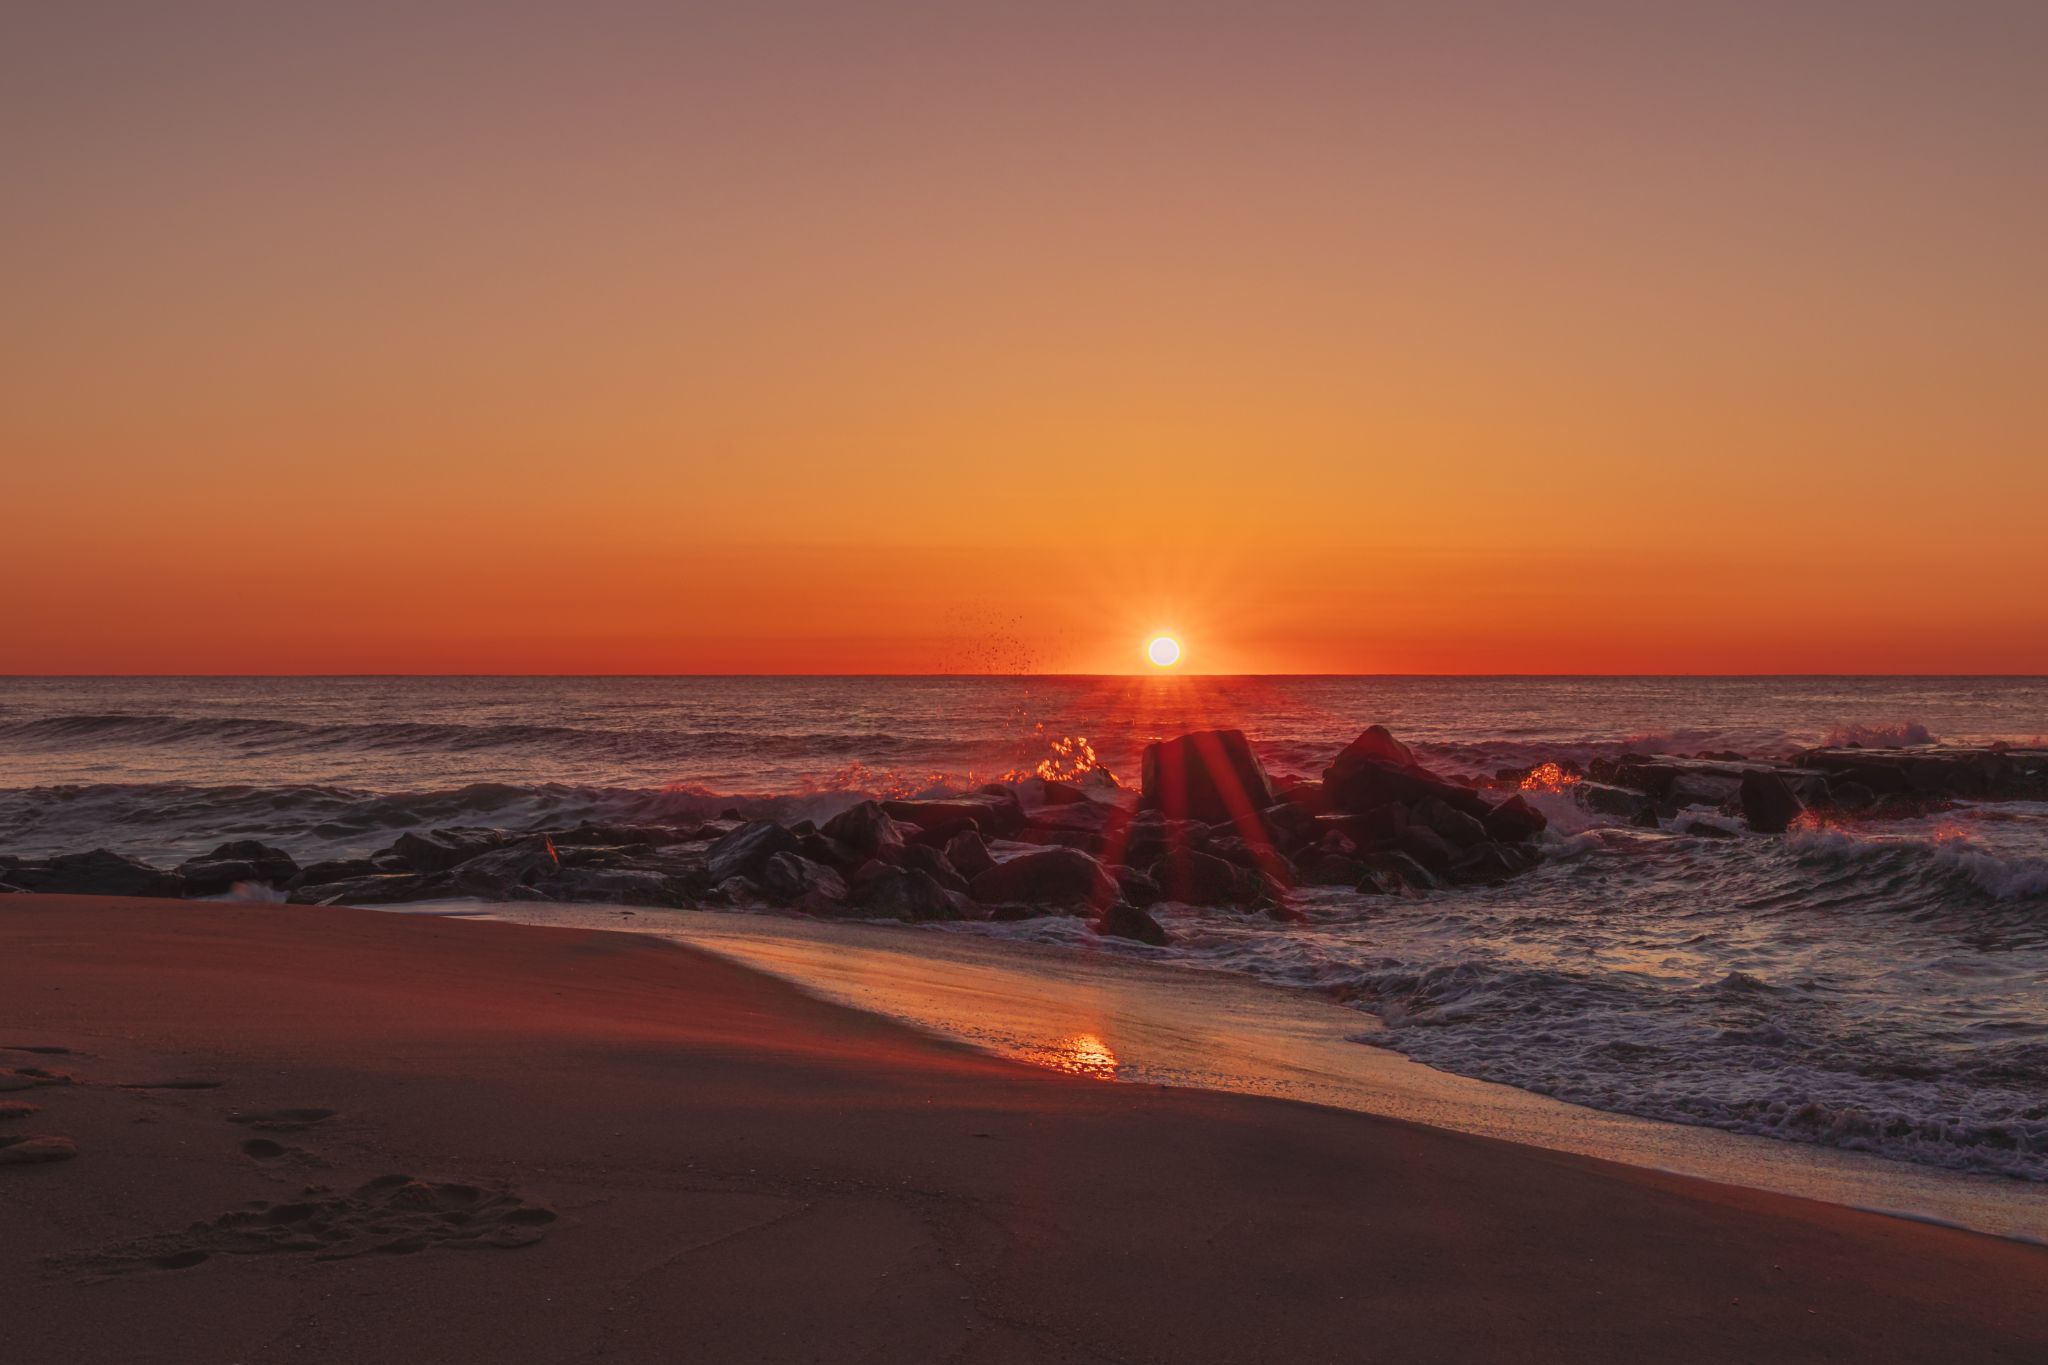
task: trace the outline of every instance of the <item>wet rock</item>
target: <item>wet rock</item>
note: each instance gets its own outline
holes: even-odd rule
[[[1745,821],[1751,830],[1762,833],[1784,833],[1805,810],[1803,803],[1784,779],[1773,773],[1753,771],[1744,775],[1740,782],[1739,797]]]
[[[887,801],[881,804],[890,817],[928,831],[947,825],[958,827],[959,821],[970,820],[984,837],[995,838],[1009,837],[1024,826],[1027,817],[1015,793],[1003,788],[994,788],[956,797],[926,800]]]
[[[1242,731],[1232,729],[1198,732],[1146,746],[1142,758],[1141,809],[1162,811],[1171,819],[1192,819],[1211,824],[1251,818],[1277,801],[1270,782]]]
[[[1166,946],[1170,941],[1169,935],[1147,911],[1130,904],[1116,904],[1109,907],[1093,926],[1096,934],[1123,938],[1156,946]]]
[[[962,895],[969,894],[969,881],[951,863],[942,851],[925,845],[909,845],[900,850],[894,865],[924,872],[948,891]]]
[[[818,833],[845,846],[848,850],[865,858],[875,857],[882,849],[902,847],[904,840],[894,821],[883,809],[881,803],[871,800],[861,802],[826,821]]]
[[[943,848],[948,862],[969,882],[996,864],[979,832],[968,830],[954,835]]]
[[[370,905],[400,903],[430,899],[442,894],[440,877],[428,874],[400,873],[365,876],[332,883],[302,885],[292,889],[287,896],[288,902],[298,904]]]
[[[4,879],[10,884],[35,893],[151,897],[176,897],[182,894],[185,880],[178,874],[105,849],[97,849],[89,852],[63,855],[41,860],[23,860],[7,871]]]
[[[1453,809],[1482,820],[1491,808],[1471,789],[1445,779],[1412,761],[1399,762],[1396,756],[1410,752],[1375,725],[1346,747],[1323,773],[1323,784],[1334,809],[1361,814],[1393,803],[1411,807],[1433,797]]]
[[[1480,884],[1497,884],[1523,871],[1525,865],[1509,846],[1488,842],[1460,850],[1449,869],[1451,877],[1458,882]]]
[[[404,833],[391,846],[390,852],[402,859],[413,871],[434,872],[448,870],[505,844],[509,837],[503,830],[463,827]]]
[[[1547,828],[1547,818],[1521,795],[1514,795],[1495,807],[1484,819],[1485,832],[1493,839],[1505,843],[1520,843],[1533,839]]]
[[[1391,889],[1432,890],[1440,889],[1443,883],[1436,875],[1407,854],[1392,850],[1375,850],[1361,854],[1361,861]]]
[[[1400,831],[1396,842],[1400,851],[1439,876],[1448,872],[1456,858],[1457,850],[1450,842],[1426,826],[1410,825]]]
[[[800,846],[798,839],[774,821],[758,820],[743,825],[712,843],[705,853],[705,865],[708,876],[716,884],[738,875],[756,879],[770,857],[778,853],[798,853]]]
[[[354,859],[326,860],[307,865],[286,882],[286,889],[296,889],[301,886],[334,883],[387,873],[394,870],[368,857]]]
[[[184,894],[188,896],[216,895],[229,891],[236,883],[263,883],[282,886],[299,873],[299,866],[289,853],[254,840],[238,840],[221,844],[203,858],[189,860],[176,870],[185,880]]]
[[[1085,852],[1067,847],[1048,847],[1043,850],[1022,854],[994,866],[973,879],[969,888],[974,899],[985,904],[1006,903],[1046,905],[1099,912],[1119,899],[1120,889],[1103,864]]]
[[[1332,852],[1321,852],[1302,862],[1299,873],[1301,884],[1313,886],[1344,886],[1357,884],[1370,871],[1359,858]]]
[[[1719,808],[1737,799],[1747,775],[1739,776],[1726,774],[1685,772],[1678,774],[1665,791],[1664,798],[1675,806],[1701,805]]]
[[[834,869],[796,854],[784,852],[771,855],[762,867],[761,884],[765,893],[774,900],[803,909],[837,905],[849,899],[849,887],[844,878]]]
[[[1574,785],[1568,789],[1576,802],[1589,811],[1631,822],[1647,815],[1653,826],[1656,818],[1654,801],[1643,793],[1599,782],[1587,780]]]
[[[671,826],[653,825],[603,824],[585,821],[572,828],[552,832],[550,836],[558,850],[570,846],[587,846],[591,845],[663,847],[684,841],[683,833]]]
[[[853,901],[865,912],[876,917],[890,917],[912,922],[956,920],[964,917],[961,909],[945,888],[927,873],[919,869],[892,867],[876,864],[881,870],[873,875],[860,877],[853,888]]]
[[[542,835],[503,846],[465,861],[445,874],[442,893],[485,898],[506,894],[516,887],[531,886],[561,871],[560,860],[550,840]]]
[[[1165,899],[1189,905],[1249,905],[1264,899],[1269,888],[1259,873],[1212,854],[1191,850],[1179,850],[1162,858],[1151,866],[1148,873],[1159,886]]]
[[[1124,900],[1135,906],[1148,907],[1156,904],[1164,899],[1164,892],[1158,882],[1146,873],[1127,866],[1121,866],[1114,869],[1114,876]]]
[[[1486,827],[1482,820],[1463,810],[1454,809],[1438,798],[1431,798],[1417,804],[1410,815],[1455,848],[1467,848],[1487,842]]]
[[[1795,768],[1822,776],[1832,785],[1853,781],[1880,796],[1905,796],[1924,800],[1940,797],[1967,797],[1983,799],[2048,799],[2048,750],[1997,745],[1987,746],[1923,745],[1884,749],[1866,749],[1850,746],[1812,750],[1795,757]],[[1814,798],[1801,791],[1802,797],[1812,803]]]

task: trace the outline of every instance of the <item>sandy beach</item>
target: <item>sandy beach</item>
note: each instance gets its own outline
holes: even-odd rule
[[[0,901],[1,1099],[10,1146],[71,1159],[0,1163],[9,1234],[0,1255],[11,1356],[32,1361],[668,1360],[1237,1361],[1259,1359],[2039,1360],[2048,1348],[2048,1249],[1389,1120],[1260,1097],[1094,1082],[985,1056],[820,1000],[729,962],[643,936],[346,910],[12,896]]]

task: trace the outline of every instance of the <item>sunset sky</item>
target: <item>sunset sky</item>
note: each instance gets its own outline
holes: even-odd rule
[[[78,4],[10,4],[0,19],[0,471],[0,672],[740,672],[1133,671],[1154,632],[1178,634],[1191,672],[2048,672],[2048,4],[1210,4]]]

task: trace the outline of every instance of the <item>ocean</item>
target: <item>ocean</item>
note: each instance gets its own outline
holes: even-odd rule
[[[449,824],[556,825],[580,819],[687,819],[723,812],[824,816],[867,794],[917,795],[1033,773],[1135,783],[1142,744],[1199,727],[1242,727],[1274,771],[1314,774],[1365,725],[1383,722],[1441,771],[1475,773],[1632,751],[1782,756],[1815,743],[2039,742],[2048,729],[2048,680],[2033,678],[668,678],[0,679],[0,852],[30,855],[103,847],[171,863],[234,837],[263,838],[306,860],[371,852],[407,829]],[[1931,815],[1726,838],[1712,815],[1649,831],[1584,813],[1564,793],[1537,796],[1552,822],[1541,867],[1504,885],[1402,898],[1317,888],[1296,893],[1306,922],[1284,925],[1223,910],[1166,907],[1169,948],[1093,940],[1082,921],[1056,918],[927,930],[1089,947],[1301,987],[1378,1017],[1387,1027],[1363,1036],[1437,1068],[1616,1111],[2029,1179],[2048,1179],[2048,804],[1965,803]]]

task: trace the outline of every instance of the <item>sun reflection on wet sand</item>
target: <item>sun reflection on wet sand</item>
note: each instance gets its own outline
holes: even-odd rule
[[[1054,1070],[1104,1081],[1116,1080],[1118,1061],[1115,1052],[1096,1034],[1083,1032],[1064,1036],[1044,1045],[1029,1045],[1016,1049],[1015,1054],[1019,1059]]]

